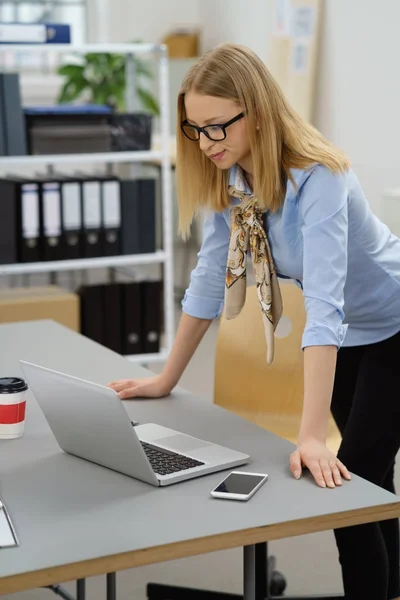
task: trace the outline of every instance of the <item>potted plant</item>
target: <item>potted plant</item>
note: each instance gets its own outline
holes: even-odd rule
[[[58,98],[59,103],[71,103],[82,97],[86,97],[89,103],[107,105],[117,112],[124,112],[126,108],[125,90],[126,86],[126,56],[121,54],[107,53],[89,53],[78,57],[80,61],[62,65],[58,70],[58,74],[62,75],[65,79],[64,83]],[[151,79],[153,75],[145,63],[135,56],[136,93],[143,110],[152,115],[159,115],[159,106],[155,97],[140,83],[145,79]]]

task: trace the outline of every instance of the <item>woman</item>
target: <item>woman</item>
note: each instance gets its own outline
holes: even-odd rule
[[[277,276],[291,277],[303,290],[307,318],[301,347],[304,351],[304,402],[297,447],[289,459],[292,472],[297,479],[306,465],[320,487],[335,487],[350,477],[349,470],[393,492],[394,460],[400,445],[399,358],[400,354],[400,241],[372,214],[359,183],[345,156],[292,110],[263,63],[249,49],[227,43],[202,56],[185,77],[178,99],[177,172],[181,232],[186,236],[195,213],[205,210],[203,243],[182,304],[183,312],[173,349],[161,375],[141,380],[124,380],[109,384],[122,398],[166,396],[176,384],[213,319],[219,315],[224,304],[228,318],[236,317],[244,303],[246,254],[251,253],[268,347],[268,362],[273,361],[273,335],[282,310]],[[399,598],[399,533],[397,520],[340,529],[336,533],[346,598],[383,600]],[[325,445],[330,409],[344,438],[337,457]]]

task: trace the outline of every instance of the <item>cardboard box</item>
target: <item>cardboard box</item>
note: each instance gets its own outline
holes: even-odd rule
[[[49,286],[14,288],[0,289],[0,323],[51,319],[69,328],[74,331],[80,332],[80,315],[79,296],[54,285]]]
[[[167,35],[162,42],[168,47],[168,58],[188,58],[197,57],[199,54],[199,32],[177,31]]]

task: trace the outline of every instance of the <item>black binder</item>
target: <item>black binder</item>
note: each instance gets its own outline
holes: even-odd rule
[[[138,254],[140,250],[140,243],[139,239],[140,231],[140,213],[139,209],[140,201],[140,195],[139,180],[120,180],[121,223],[121,254],[126,255]]]
[[[83,254],[85,258],[101,257],[103,253],[102,240],[101,187],[101,181],[97,178],[81,178],[82,210],[83,238]]]
[[[61,202],[61,186],[57,178],[42,176],[38,177],[40,201],[40,230],[42,239],[41,243],[43,251],[43,261],[49,261],[60,260],[64,258],[62,231]]]
[[[154,253],[156,249],[156,184],[155,179],[141,179],[139,182],[140,205],[139,212],[139,253]]]
[[[108,178],[106,177],[101,179],[101,199],[102,229],[103,233],[102,237],[103,253],[104,256],[113,256],[121,254],[121,198],[120,183],[117,178]]]
[[[121,305],[122,285],[124,284],[114,283],[113,283],[103,285],[103,319],[104,325],[103,336],[103,344],[108,348],[120,354],[123,353],[122,347],[123,323],[123,313]]]
[[[34,262],[42,260],[42,255],[40,235],[40,206],[39,187],[37,183],[31,180],[15,175],[9,175],[5,178],[11,183],[11,187],[17,213],[17,219],[16,228],[13,234],[15,236],[17,248],[17,258],[18,262]]]
[[[103,285],[82,286],[79,291],[81,312],[81,333],[85,336],[101,344],[104,344],[104,324],[103,301]]]
[[[3,180],[8,182],[8,192],[4,189],[4,193],[11,193],[13,197],[16,211],[16,226],[13,235],[16,241],[18,262],[37,262],[43,260],[41,241],[40,208],[40,191],[38,181],[22,177],[15,175],[9,175]]]
[[[40,235],[40,192],[38,183],[34,181],[30,182],[19,184],[20,205],[19,250],[19,260],[22,262],[37,262],[42,260],[42,247]]]
[[[141,285],[138,281],[121,284],[121,303],[122,325],[122,354],[127,355],[139,354],[143,352],[142,323],[142,313],[143,307],[141,293]]]
[[[79,180],[66,174],[57,172],[55,175],[60,183],[61,205],[61,218],[62,238],[63,258],[68,259],[76,259],[83,258],[82,204],[81,189],[81,184]]]
[[[0,264],[6,264],[18,262],[18,236],[20,231],[18,212],[21,197],[19,187],[15,182],[4,179],[0,179]]]
[[[161,302],[162,281],[143,281],[141,284],[142,319],[142,327],[143,349],[143,353],[155,353],[159,352],[160,348],[161,322],[161,311],[162,307]]]

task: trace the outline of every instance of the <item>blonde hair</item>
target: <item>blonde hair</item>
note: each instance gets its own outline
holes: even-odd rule
[[[202,56],[191,68],[185,77],[178,95],[177,108],[177,186],[179,210],[179,229],[184,238],[188,236],[193,218],[200,209],[207,208],[219,212],[228,207],[231,201],[228,192],[228,171],[220,170],[201,150],[198,143],[188,140],[180,129],[181,122],[186,119],[184,97],[191,90],[201,94],[234,100],[241,105],[247,116],[250,148],[254,165],[253,178],[254,192],[263,208],[273,211],[278,210],[284,201],[286,181],[290,180],[294,183],[290,172],[291,168],[305,168],[314,163],[320,163],[335,173],[347,171],[349,163],[345,155],[325,139],[315,128],[300,117],[287,102],[280,88],[262,61],[248,48],[233,44],[222,44]]]

